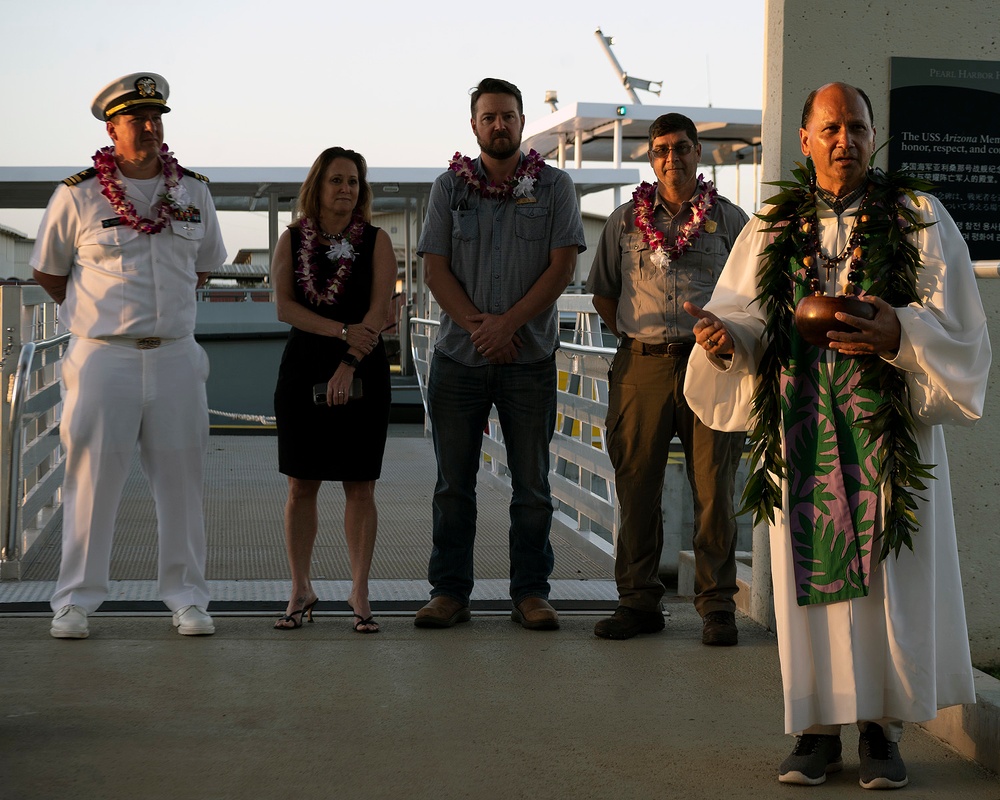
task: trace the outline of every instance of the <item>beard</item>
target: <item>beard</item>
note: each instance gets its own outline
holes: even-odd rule
[[[516,141],[508,134],[504,133],[498,133],[492,135],[488,141],[481,138],[477,137],[478,143],[482,152],[492,158],[499,160],[504,160],[519,152],[521,141],[519,136]]]

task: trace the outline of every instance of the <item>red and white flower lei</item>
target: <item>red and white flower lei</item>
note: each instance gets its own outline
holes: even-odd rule
[[[318,242],[319,232],[310,219],[304,216],[298,224],[302,240],[296,270],[296,279],[307,299],[317,305],[337,304],[351,273],[354,260],[360,246],[365,224],[364,219],[359,215],[355,215],[343,233],[333,237],[325,253],[326,258],[337,265],[336,269],[325,278],[321,277],[322,265],[320,253],[324,246]]]
[[[158,154],[162,167],[166,188],[158,206],[156,220],[140,217],[133,204],[127,199],[124,185],[115,160],[115,147],[109,146],[99,149],[92,157],[98,175],[102,194],[106,197],[120,220],[139,232],[152,235],[162,230],[171,219],[186,220],[195,216],[187,191],[180,183],[184,172],[165,143]]]
[[[699,173],[697,181],[697,194],[692,203],[691,216],[688,222],[679,229],[675,241],[669,246],[665,246],[665,235],[656,228],[653,218],[657,189],[657,185],[646,182],[641,183],[634,191],[633,196],[636,228],[641,232],[643,239],[653,252],[651,259],[655,267],[664,268],[673,260],[679,259],[700,235],[709,220],[708,215],[719,193],[711,181],[705,181],[703,175]]]
[[[499,185],[491,181],[484,183],[476,172],[474,161],[457,151],[449,162],[449,170],[453,171],[484,198],[500,199],[512,196],[529,200],[533,199],[534,186],[541,171],[546,165],[542,156],[533,149],[522,160],[514,174]]]

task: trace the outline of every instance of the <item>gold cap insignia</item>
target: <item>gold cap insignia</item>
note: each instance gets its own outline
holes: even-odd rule
[[[156,83],[151,77],[143,77],[135,81],[135,87],[140,97],[147,98],[154,97],[156,92]]]

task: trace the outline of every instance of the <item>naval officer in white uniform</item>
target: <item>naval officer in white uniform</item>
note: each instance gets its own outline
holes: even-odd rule
[[[93,99],[92,114],[104,123],[113,144],[96,152],[93,167],[66,180],[55,191],[45,212],[30,261],[35,278],[60,306],[60,319],[73,335],[62,363],[61,441],[66,454],[62,563],[51,607],[56,612],[49,632],[56,638],[87,638],[89,613],[95,612],[108,595],[109,565],[115,517],[136,444],[155,501],[159,536],[158,586],[161,598],[173,613],[173,625],[185,635],[214,634],[213,620],[206,612],[210,595],[204,576],[206,553],[203,504],[203,472],[209,425],[205,385],[209,369],[207,354],[193,339],[196,309],[195,291],[227,257],[206,178],[181,168],[163,143],[162,115],[167,112],[168,84],[159,74],[138,72],[110,83]]]

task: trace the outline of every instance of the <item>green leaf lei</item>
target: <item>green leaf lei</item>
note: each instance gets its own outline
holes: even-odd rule
[[[781,441],[780,382],[782,370],[789,367],[790,339],[794,323],[794,284],[805,279],[798,268],[809,249],[808,227],[819,224],[809,167],[797,162],[793,180],[772,182],[782,191],[765,201],[766,211],[755,215],[768,224],[764,231],[774,238],[764,250],[758,273],[760,293],[756,298],[766,316],[764,335],[767,346],[759,365],[748,434],[752,446],[750,462],[758,465],[746,484],[739,513],[752,512],[755,524],[774,520],[774,509],[782,503],[781,479],[787,476]],[[879,453],[880,465],[879,482],[884,486],[885,521],[879,562],[893,550],[898,556],[903,544],[912,550],[912,534],[919,528],[915,512],[919,497],[913,492],[925,490],[934,465],[920,463],[906,381],[901,372],[877,355],[863,356],[861,387],[880,391],[888,400],[860,423],[875,437],[886,435]],[[898,171],[887,174],[876,168],[868,168],[869,192],[858,213],[857,225],[861,235],[863,282],[866,294],[879,296],[895,308],[921,302],[916,289],[916,275],[922,264],[919,252],[907,236],[934,223],[922,222],[917,212],[901,203],[904,195],[916,202],[915,191],[929,191],[930,183]]]

